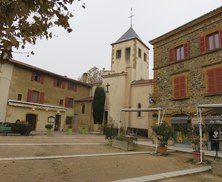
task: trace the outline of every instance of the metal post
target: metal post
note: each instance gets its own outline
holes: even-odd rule
[[[198,109],[199,121],[199,129],[200,143],[200,163],[204,162],[203,161],[203,156],[202,153],[203,155],[202,146],[202,141],[203,143],[202,138],[202,113],[201,109]]]
[[[120,134],[121,122],[121,108],[120,111],[119,116],[118,129],[118,137]]]
[[[203,156],[202,145],[203,147],[202,142],[203,144],[202,137],[203,137],[202,134],[202,112],[200,108],[200,153],[201,151],[200,155],[201,161],[200,161],[202,164],[203,160]]]

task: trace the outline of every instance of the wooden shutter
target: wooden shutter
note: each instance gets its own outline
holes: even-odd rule
[[[44,103],[44,92],[41,92],[39,96],[39,103],[42,104]]]
[[[202,37],[200,37],[199,41],[199,45],[200,53],[203,54],[206,52],[206,37],[204,36]]]
[[[179,79],[179,83],[180,87],[179,85],[180,89],[180,97],[185,97],[186,95],[186,83],[185,76],[181,76]]]
[[[69,107],[69,98],[67,96],[65,99],[65,107]]]
[[[61,85],[62,83],[62,89],[65,89],[65,81],[62,81]]]
[[[176,99],[180,98],[184,98],[186,95],[186,78],[183,74],[183,76],[179,76],[174,79],[174,98]]]
[[[220,68],[216,68],[215,72],[215,76],[216,78],[215,77],[216,87],[216,92],[218,93],[222,93],[222,67],[218,67]]]
[[[185,59],[189,58],[189,43],[187,43],[183,45],[184,47],[184,57]]]
[[[53,86],[56,87],[56,83],[57,81],[54,77],[53,82]]]
[[[220,46],[222,49],[222,30],[219,30],[219,38]]]
[[[32,100],[32,90],[28,89],[27,98],[27,102],[31,102]]]
[[[173,47],[171,50],[170,48],[169,55],[169,61],[170,63],[174,63],[175,61],[175,49]]]
[[[179,96],[179,81],[178,77],[174,79],[174,98],[178,98]]]
[[[216,92],[215,87],[215,83],[216,85],[215,80],[215,69],[210,69],[212,70],[208,70],[207,74],[208,82],[208,93],[211,94],[215,93]]]
[[[40,82],[42,85],[44,82],[44,77],[45,76],[41,75]]]
[[[36,73],[32,72],[31,81],[33,81],[35,76],[35,74]]]

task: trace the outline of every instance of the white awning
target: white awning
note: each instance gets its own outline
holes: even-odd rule
[[[44,104],[40,104],[36,103],[23,101],[13,100],[9,99],[8,101],[8,105],[13,106],[19,107],[28,108],[40,109],[50,111],[65,112],[67,109],[64,107],[57,106]]]
[[[120,110],[124,112],[140,112],[138,111],[145,112],[160,111],[163,109],[158,107],[156,108],[121,108]]]

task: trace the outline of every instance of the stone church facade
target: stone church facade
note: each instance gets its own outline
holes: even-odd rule
[[[121,123],[121,127],[125,130],[131,130],[131,132],[135,132],[140,135],[147,136],[151,134],[151,128],[152,122],[151,113],[143,112],[131,112],[121,113],[119,109],[126,108],[147,108],[151,106],[148,101],[149,101],[149,97],[153,92],[153,87],[154,81],[148,79],[148,65],[149,61],[148,59],[149,49],[140,38],[136,33],[131,26],[117,41],[111,44],[112,48],[111,66],[111,70],[105,70],[103,77],[103,87],[109,86],[109,91],[106,95],[105,114],[106,112],[106,121],[108,125],[111,124],[117,128],[120,121]]]

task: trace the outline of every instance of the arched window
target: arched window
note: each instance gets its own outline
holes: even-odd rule
[[[141,117],[141,111],[138,111],[137,113],[137,117]],[[139,103],[138,102],[137,108],[140,109],[141,108],[141,104]]]
[[[86,113],[85,112],[85,104],[82,104],[82,114]]]

